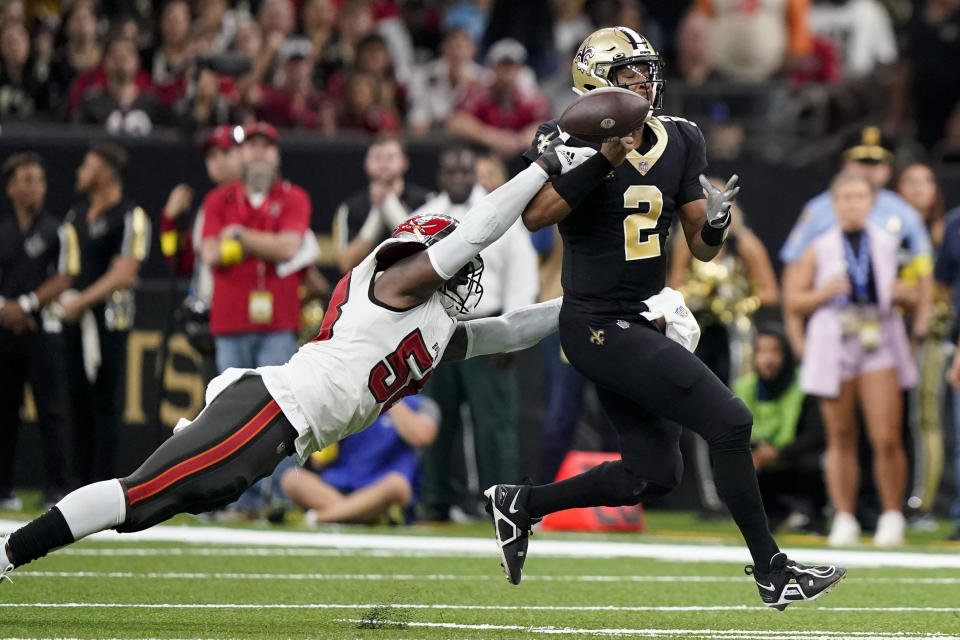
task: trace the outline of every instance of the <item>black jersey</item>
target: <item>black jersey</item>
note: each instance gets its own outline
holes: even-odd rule
[[[33,292],[50,277],[57,274],[77,275],[79,268],[79,256],[76,232],[70,224],[61,225],[50,213],[39,212],[27,230],[21,230],[14,214],[0,222],[0,296],[11,299]]]
[[[147,258],[150,239],[150,222],[144,210],[129,200],[124,199],[103,212],[93,220],[88,219],[89,202],[85,200],[77,203],[66,213],[65,222],[72,224],[76,230],[80,245],[81,261],[81,271],[74,284],[76,289],[81,290],[91,285],[108,271],[114,258],[120,256],[132,256],[141,261]],[[92,308],[98,316],[106,307],[105,321],[110,329],[127,329],[133,321],[132,292],[128,290],[115,291],[106,301]]]
[[[647,120],[644,146],[628,155],[626,160],[606,177],[577,208],[558,224],[564,244],[562,276],[565,303],[591,312],[612,313],[636,311],[640,302],[661,290],[665,286],[666,268],[665,247],[675,212],[678,207],[705,196],[697,178],[706,168],[705,142],[697,125],[682,118],[661,116]],[[558,134],[557,119],[540,125],[533,144],[523,155],[531,163]],[[570,138],[567,145],[600,148],[600,144]]]

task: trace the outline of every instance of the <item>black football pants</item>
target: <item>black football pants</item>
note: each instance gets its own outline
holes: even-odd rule
[[[256,481],[269,475],[284,458],[294,453],[297,433],[266,389],[259,375],[246,375],[222,391],[192,423],[166,440],[130,475],[120,480],[127,498],[127,516],[118,531],[129,532],[142,530],[180,513],[201,513],[223,507],[233,502]]]
[[[14,460],[16,456],[20,418],[19,414],[24,396],[24,385],[28,382],[31,387],[37,411],[37,428],[40,434],[42,450],[39,455],[43,460],[46,475],[44,487],[47,499],[51,499],[66,489],[63,442],[67,415],[62,362],[63,356],[63,336],[40,331],[19,336],[0,328],[0,441],[4,450],[10,454],[0,466],[0,497],[13,489]]]
[[[594,473],[596,489],[589,496],[611,506],[634,504],[649,495],[663,495],[679,483],[682,473],[682,460],[678,443],[682,424],[702,436],[710,448],[718,491],[744,536],[757,565],[764,566],[778,550],[768,528],[749,447],[753,416],[746,407],[700,360],[640,316],[598,317],[564,305],[560,314],[559,329],[561,344],[569,360],[586,378],[597,384],[600,402],[619,436],[622,462],[607,463]]]

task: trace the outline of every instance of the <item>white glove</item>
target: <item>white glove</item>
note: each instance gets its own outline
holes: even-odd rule
[[[676,342],[692,353],[697,347],[700,337],[700,329],[690,310],[686,306],[682,294],[669,287],[665,287],[658,293],[643,301],[649,310],[639,314],[650,321],[663,317],[666,325],[665,336]]]
[[[736,186],[738,177],[735,173],[726,184],[723,191],[714,186],[702,173],[699,177],[699,181],[706,194],[707,206],[707,222],[712,228],[723,229],[729,226],[731,220],[729,211],[734,199],[741,188]]]
[[[590,147],[574,147],[563,144],[571,138],[569,134],[558,129],[559,134],[542,153],[540,158],[547,166],[547,173],[552,176],[564,174],[575,168],[596,154],[596,150]]]
[[[565,145],[559,145],[555,148],[555,152],[560,162],[562,175],[579,166],[597,153],[597,150],[590,147],[573,147]]]

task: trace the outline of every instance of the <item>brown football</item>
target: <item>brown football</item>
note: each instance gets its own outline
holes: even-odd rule
[[[575,100],[561,115],[558,123],[560,128],[574,137],[593,142],[600,142],[625,136],[639,128],[647,117],[650,107],[648,100],[635,92],[626,89],[614,87],[604,87],[589,91]]]

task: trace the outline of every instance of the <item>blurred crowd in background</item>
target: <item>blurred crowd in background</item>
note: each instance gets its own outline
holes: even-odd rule
[[[597,27],[619,23],[646,35],[664,56],[669,84],[666,108],[701,123],[713,152],[730,158],[745,150],[799,161],[823,153],[822,138],[836,135],[859,120],[871,119],[915,153],[924,152],[937,159],[955,160],[960,147],[960,94],[957,2],[948,0],[505,0],[253,0],[172,0],[157,3],[132,0],[3,0],[0,4],[0,118],[5,123],[18,120],[101,124],[112,134],[146,135],[156,127],[201,128],[258,119],[279,126],[327,133],[403,131],[414,137],[440,131],[474,140],[507,157],[525,148],[531,127],[570,102],[569,64],[581,40]]]
[[[681,290],[704,330],[697,355],[748,404],[755,415],[754,457],[772,526],[827,534],[832,545],[853,544],[862,529],[877,530],[876,544],[898,546],[908,523],[927,529],[950,507],[940,479],[960,475],[949,381],[960,388],[960,369],[953,366],[955,292],[960,283],[960,220],[937,183],[960,153],[960,0],[573,0],[487,1],[298,0],[42,1],[0,0],[0,127],[53,130],[73,123],[103,128],[76,173],[77,206],[46,214],[45,159],[24,149],[3,159],[3,181],[13,214],[0,224],[0,388],[9,391],[0,438],[16,451],[18,400],[27,381],[34,390],[46,472],[45,503],[81,483],[121,475],[112,447],[121,424],[126,341],[133,325],[136,273],[151,249],[163,253],[174,278],[190,279],[189,293],[177,315],[208,379],[227,368],[280,364],[316,332],[337,280],[317,269],[316,208],[325,206],[282,175],[279,139],[302,132],[361,139],[368,149],[361,165],[335,169],[367,176],[368,186],[336,206],[327,262],[345,274],[407,217],[426,211],[461,218],[475,202],[504,182],[537,129],[572,101],[570,64],[583,38],[600,26],[623,24],[646,35],[666,59],[665,113],[695,120],[704,131],[710,158],[841,167],[842,175],[808,203],[780,254],[772,257],[738,209],[725,252],[712,263],[699,263],[672,233],[668,284]],[[518,432],[539,428],[535,481],[551,481],[574,445],[616,451],[612,430],[582,416],[595,410],[590,385],[566,362],[555,335],[536,349],[544,381],[543,398],[523,398],[515,357],[491,356],[441,366],[423,395],[398,404],[367,430],[315,455],[306,471],[283,465],[219,517],[267,516],[280,521],[295,503],[306,510],[308,522],[361,522],[482,518],[479,490],[498,482],[519,481]],[[562,244],[554,227],[530,234],[519,223],[485,253],[484,297],[474,316],[494,315],[560,295]],[[124,185],[129,137],[164,134],[169,127],[198,141],[212,187],[172,183],[163,210],[146,212]],[[723,517],[704,442],[687,433],[684,446],[703,517]],[[442,141],[435,184],[412,184],[406,142],[423,137]],[[0,508],[21,508],[10,464],[0,474]],[[532,401],[544,405],[542,425],[520,425],[521,406]],[[851,362],[824,366],[822,354],[850,351]],[[61,356],[66,367],[35,366]],[[960,497],[953,509],[960,540]],[[64,461],[65,441],[78,454]]]

